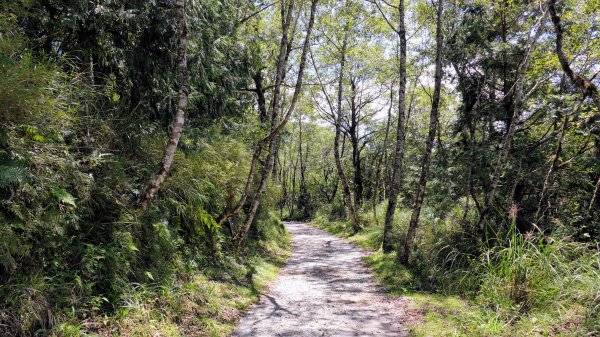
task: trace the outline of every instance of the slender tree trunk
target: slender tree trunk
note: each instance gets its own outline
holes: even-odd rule
[[[356,207],[360,206],[362,202],[363,190],[363,180],[361,163],[360,152],[360,146],[357,134],[352,134],[350,137],[350,141],[352,148],[352,165],[354,173],[354,182],[353,186],[354,200]],[[351,130],[354,132],[355,130]]]
[[[294,208],[296,204],[297,199],[296,196],[296,175],[298,164],[297,166],[298,159],[297,157],[295,161],[292,165],[293,168],[292,173],[292,182],[291,199],[289,213],[290,211],[290,216],[293,217],[294,212]]]
[[[377,224],[376,206],[381,200],[381,196],[380,189],[382,189],[382,165],[387,151],[389,131],[391,123],[391,113],[393,106],[393,82],[392,84],[390,94],[390,106],[388,110],[384,139],[383,146],[377,161],[376,167],[375,178],[374,190],[373,197],[373,212],[374,218]]]
[[[334,187],[333,187],[331,195],[328,198],[328,202],[331,203],[335,198],[337,194],[339,185],[340,179],[339,175],[337,175],[332,179],[335,179]],[[342,142],[341,156],[343,157],[345,152],[345,142],[346,138],[344,134],[344,136]],[[336,169],[337,171],[337,167],[336,165]]]
[[[546,197],[546,193],[550,185],[552,184],[553,176],[558,167],[559,160],[562,150],[563,142],[566,132],[569,118],[569,114],[565,114],[560,133],[559,138],[557,142],[555,151],[553,159],[549,169],[545,177],[544,181],[540,195],[538,204],[533,220],[536,226],[543,215],[542,209]],[[542,214],[540,217],[540,212],[542,212]]]
[[[279,52],[276,63],[276,71],[274,91],[272,101],[269,107],[272,117],[272,130],[269,135],[259,141],[256,145],[251,162],[250,169],[243,192],[238,203],[233,207],[225,209],[218,219],[218,224],[221,225],[237,212],[245,205],[253,187],[254,181],[254,177],[258,168],[263,147],[270,142],[271,136],[275,134],[273,127],[277,113],[277,108],[279,100],[280,88],[284,78],[286,54],[288,50],[287,44],[289,43],[288,33],[291,22],[294,5],[294,0],[290,0],[286,8],[285,2],[281,4],[281,13],[282,35],[279,48]],[[264,99],[264,89],[262,85],[262,75],[259,73],[255,75],[254,80],[256,86],[257,100],[259,111],[259,117],[261,122],[266,123],[268,120],[268,113]]]
[[[409,124],[412,111],[414,107],[415,96],[416,82],[412,87],[409,102],[408,109],[406,110],[405,125],[405,129],[404,131],[406,135],[408,132]],[[418,77],[420,77],[420,75],[419,74],[416,81],[418,81]]]
[[[470,160],[467,177],[467,187],[466,200],[464,208],[464,211],[461,222],[463,228],[467,229],[467,225],[471,223],[466,220],[470,211],[470,196],[473,189],[473,167],[475,159],[475,127],[473,119],[469,117],[469,136],[470,140],[469,149],[469,156]],[[471,227],[470,224],[468,227]]]
[[[302,219],[308,218],[307,208],[308,202],[308,193],[306,183],[306,173],[307,163],[309,148],[309,143],[307,143],[305,147],[306,151],[303,150],[303,141],[302,118],[302,114],[300,111],[299,122],[299,141],[298,150],[300,174],[299,191],[298,207],[301,212]]]
[[[360,152],[359,129],[358,108],[356,102],[356,83],[354,78],[351,78],[351,90],[352,94],[350,102],[350,125],[349,127],[350,139],[352,147],[352,164],[354,172],[354,181],[353,190],[355,198],[355,204],[357,208],[362,204],[363,194],[363,178],[361,164]]]
[[[584,99],[590,96],[597,109],[597,113],[600,113],[600,94],[596,85],[589,79],[585,78],[581,75],[574,72],[571,67],[563,48],[563,39],[564,29],[562,25],[561,20],[556,10],[556,0],[549,0],[549,10],[552,22],[554,26],[556,35],[556,53],[562,68],[564,72],[574,85],[582,92]],[[598,179],[588,211],[588,216],[595,202],[600,180],[596,175],[593,179]],[[596,154],[597,158],[600,157],[600,132],[597,131],[593,133],[595,137]]]
[[[185,0],[177,0],[175,4],[177,16],[178,16],[177,31],[179,45],[177,58],[178,62],[179,90],[179,96],[176,115],[169,135],[169,139],[162,159],[158,169],[149,182],[144,192],[140,197],[139,201],[141,209],[145,210],[149,204],[155,197],[162,183],[170,172],[186,117],[188,105],[189,85],[189,78],[187,64],[187,29],[185,21]]]
[[[486,232],[485,225],[488,217],[492,209],[494,195],[507,162],[512,148],[512,143],[518,122],[524,109],[524,85],[525,77],[531,57],[532,52],[535,48],[536,42],[541,34],[548,11],[545,11],[543,16],[539,19],[537,28],[534,34],[529,34],[528,49],[520,66],[517,71],[516,80],[514,86],[514,97],[513,114],[507,130],[499,156],[493,172],[492,178],[485,194],[484,199],[484,203],[480,213],[477,227],[480,233],[480,239],[485,241]]]
[[[305,151],[303,151],[302,142],[302,127],[301,114],[300,119],[300,131],[299,146],[300,168],[300,179],[299,202],[299,206],[301,206],[301,212],[302,218],[305,219],[309,216],[307,207],[309,203],[309,195],[306,184],[306,174],[307,164],[310,146],[310,143],[307,143],[305,147]]]
[[[283,161],[279,175],[279,179],[281,184],[282,194],[281,200],[280,201],[278,205],[279,207],[280,214],[280,218],[283,218],[283,211],[287,201],[287,194],[288,196],[287,187],[287,171],[288,169],[286,159],[286,152],[284,152],[283,155]]]
[[[277,126],[273,125],[271,133],[262,139],[260,143],[269,144],[269,151],[263,168],[261,181],[256,194],[255,194],[245,220],[234,241],[235,246],[239,249],[244,243],[251,225],[255,217],[263,195],[265,193],[270,174],[273,168],[274,158],[277,148],[277,144],[278,136],[284,128],[295,109],[296,104],[299,98],[302,87],[303,76],[310,43],[311,34],[315,19],[317,0],[312,0],[311,4],[310,15],[302,50],[294,92],[289,106],[281,121]],[[283,33],[278,65],[278,72],[276,80],[276,85],[271,106],[274,116],[279,107],[279,94],[283,80],[286,68],[287,58],[291,49],[287,36],[289,29],[289,24],[293,15],[293,0],[291,0],[287,15],[288,19],[284,22],[284,33]],[[271,121],[275,122],[274,117]]]
[[[587,212],[587,213],[588,218],[591,213],[594,205],[596,204],[598,195],[600,190],[600,178],[599,178],[596,183],[595,188],[593,192]]]
[[[263,147],[263,144],[259,142],[254,149],[249,171],[245,186],[239,201],[233,205],[229,205],[218,218],[217,222],[220,226],[230,219],[230,217],[239,211],[245,204],[253,186],[254,179],[262,151]],[[262,124],[266,124],[268,121],[268,113],[266,105],[265,92],[263,85],[262,71],[259,70],[253,77],[256,89],[252,90],[257,94],[257,102],[259,113],[259,119]]]
[[[250,168],[244,189],[238,203],[231,207],[226,208],[222,214],[218,217],[217,224],[222,225],[227,221],[236,213],[242,208],[246,201],[251,191],[254,181],[254,179],[262,150],[262,146],[258,143],[257,147],[253,153]]]
[[[235,246],[239,249],[245,242],[248,232],[260,206],[260,201],[266,190],[271,172],[274,164],[274,159],[278,142],[274,140],[269,143],[268,153],[261,174],[261,178],[258,189],[252,200],[251,205],[245,220],[243,226],[236,235],[234,242]]]
[[[406,37],[404,4],[404,0],[400,0],[398,5],[399,21],[397,32],[399,39],[400,48],[399,57],[399,74],[397,132],[394,163],[392,177],[390,184],[388,196],[389,196],[384,225],[383,252],[388,253],[393,250],[393,236],[392,231],[393,227],[394,215],[397,204],[397,200],[402,182],[405,135],[405,123],[406,75]]]
[[[337,101],[337,113],[335,121],[334,155],[339,178],[341,181],[346,205],[354,232],[360,231],[361,229],[355,209],[354,200],[354,196],[350,187],[348,179],[345,174],[339,150],[340,146],[340,140],[342,132],[341,128],[342,118],[342,106],[343,86],[343,82],[346,58],[347,46],[347,34],[345,34],[340,57],[340,68],[338,84]]]
[[[300,173],[299,191],[297,203],[298,205],[298,210],[302,213],[304,212],[303,197],[305,185],[304,184],[304,161],[302,147],[302,114],[300,111],[300,116],[298,117],[299,125],[298,155]]]
[[[263,124],[267,122],[268,116],[266,105],[266,101],[265,96],[263,85],[262,71],[260,69],[253,77],[254,82],[256,87],[254,91],[256,92],[257,96],[257,102],[259,110],[259,119]]]
[[[377,172],[376,191],[378,195],[377,200],[378,203],[385,199],[385,192],[383,195],[379,195],[379,189],[386,189],[381,185],[385,185],[385,181],[382,182],[383,176],[385,176],[384,170],[387,165],[387,151],[389,139],[389,132],[391,125],[392,114],[393,104],[393,84],[390,91],[390,106],[388,110],[383,146],[380,158],[379,159],[377,167]]]
[[[422,161],[419,182],[417,186],[416,197],[405,241],[403,252],[400,258],[401,262],[405,264],[409,263],[410,252],[411,252],[423,202],[431,161],[431,157],[439,121],[439,108],[441,89],[442,67],[442,59],[443,41],[442,28],[443,0],[438,0],[437,20],[436,31],[436,53],[434,83],[434,90],[430,115],[428,136],[426,140],[426,146],[424,155]]]

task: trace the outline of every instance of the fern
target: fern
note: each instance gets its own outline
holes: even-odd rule
[[[3,188],[20,185],[26,181],[27,177],[27,170],[22,167],[14,166],[0,165],[0,188]]]

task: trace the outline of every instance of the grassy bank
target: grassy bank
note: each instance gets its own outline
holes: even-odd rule
[[[586,245],[557,240],[548,237],[538,241],[525,239],[522,235],[516,233],[498,246],[468,258],[469,262],[461,267],[448,263],[448,247],[455,243],[448,238],[456,238],[451,219],[435,219],[426,216],[419,231],[421,237],[416,254],[420,260],[413,262],[414,266],[409,268],[397,262],[396,253],[383,254],[380,249],[382,238],[382,220],[375,217],[372,212],[362,212],[361,219],[365,227],[360,233],[353,235],[351,228],[345,221],[333,220],[322,214],[315,218],[312,224],[358,245],[373,251],[364,261],[373,269],[375,275],[387,288],[391,295],[408,297],[414,311],[422,315],[419,322],[411,327],[413,336],[595,336],[600,330],[598,315],[600,304],[600,273],[598,267],[598,253]],[[409,210],[398,210],[396,218],[402,224],[409,214]],[[402,225],[394,229],[396,236],[402,238]],[[380,205],[376,211],[378,215],[384,216],[384,206]],[[456,264],[465,263],[453,258]]]
[[[290,239],[288,234],[282,229],[276,239],[254,242],[253,246],[244,256],[230,257],[223,257],[219,263],[200,269],[200,272],[188,272],[177,275],[172,282],[164,284],[154,284],[134,285],[121,301],[120,307],[109,316],[93,315],[85,321],[77,320],[67,321],[58,325],[50,335],[55,336],[82,336],[87,335],[114,336],[225,336],[232,332],[238,319],[251,304],[258,300],[260,295],[277,276],[279,270],[284,264],[290,252]]]

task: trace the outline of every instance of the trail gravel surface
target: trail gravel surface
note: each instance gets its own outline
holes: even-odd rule
[[[292,236],[292,253],[286,265],[281,269],[279,277],[271,287],[240,321],[232,336],[239,337],[296,336],[302,337],[323,336],[407,336],[406,322],[414,315],[408,311],[407,298],[387,296],[361,259],[369,253],[322,230],[303,223],[287,222],[285,226]]]

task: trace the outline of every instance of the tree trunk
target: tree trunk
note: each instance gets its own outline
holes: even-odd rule
[[[187,114],[189,89],[189,77],[187,65],[187,29],[185,21],[185,5],[184,0],[177,0],[175,5],[178,18],[177,29],[179,44],[178,54],[177,58],[178,62],[179,88],[179,98],[175,118],[169,135],[169,139],[162,159],[156,172],[149,182],[144,192],[139,199],[141,209],[145,210],[149,204],[155,197],[162,183],[166,178],[170,171]]]
[[[414,240],[415,235],[419,220],[425,192],[431,160],[432,152],[439,122],[439,106],[441,89],[442,67],[442,55],[443,43],[442,26],[443,0],[438,0],[437,20],[436,31],[436,53],[434,83],[434,90],[430,115],[428,136],[426,140],[426,146],[424,155],[422,161],[419,182],[417,187],[415,203],[409,224],[403,251],[400,259],[402,263],[406,264],[408,263]]]
[[[298,164],[297,166],[298,161],[298,157],[297,156],[294,163],[293,161],[292,168],[292,177],[291,200],[289,208],[289,214],[292,218],[294,213],[294,208],[296,204],[297,199],[296,196],[296,175]]]
[[[269,107],[272,117],[272,130],[277,110],[273,107],[278,104],[278,97],[280,93],[280,87],[284,77],[286,54],[288,50],[287,45],[289,41],[288,37],[289,27],[291,23],[291,16],[294,6],[294,1],[290,0],[287,7],[287,11],[284,3],[281,4],[282,37],[280,42],[278,58],[276,64],[276,77],[272,103]],[[220,226],[242,208],[246,203],[254,183],[254,179],[262,151],[264,146],[269,143],[268,137],[273,134],[273,129],[268,136],[262,139],[256,144],[244,190],[238,203],[233,207],[224,210],[217,221]],[[260,121],[266,123],[268,119],[268,113],[266,109],[266,103],[264,100],[264,89],[262,85],[262,74],[258,73],[254,78],[256,89]]]
[[[600,189],[600,178],[599,178],[596,183],[592,196],[587,212],[587,216],[589,217],[592,211],[593,207],[596,203],[597,201],[597,197],[599,193]]]
[[[254,82],[256,87],[254,91],[256,92],[257,96],[257,102],[259,110],[259,119],[262,124],[266,123],[268,118],[267,114],[265,94],[264,92],[263,85],[262,71],[260,69],[253,77]]]
[[[218,225],[223,225],[232,216],[240,210],[245,204],[253,186],[255,176],[263,149],[263,145],[260,141],[254,149],[249,171],[245,186],[239,201],[237,203],[226,208],[217,219]],[[265,97],[265,90],[263,84],[262,71],[259,70],[253,77],[254,82],[256,87],[253,91],[257,94],[257,102],[259,113],[259,119],[262,124],[266,124],[268,121],[268,114]]]
[[[356,83],[354,78],[351,78],[351,88],[352,94],[350,102],[350,121],[349,130],[352,149],[352,163],[354,174],[354,181],[353,190],[355,198],[354,199],[356,207],[358,207],[362,204],[363,194],[363,178],[361,164],[360,152],[359,129],[358,108],[356,102]]]
[[[406,82],[406,37],[404,5],[404,0],[400,0],[398,8],[399,16],[399,23],[397,31],[400,46],[399,61],[399,77],[398,100],[398,113],[397,132],[394,163],[392,177],[388,194],[389,198],[386,213],[384,227],[383,250],[386,254],[393,250],[393,239],[392,234],[394,215],[397,204],[397,200],[402,182],[405,135],[405,116]]]
[[[245,241],[249,230],[258,210],[262,196],[265,192],[268,184],[269,177],[273,167],[277,144],[277,140],[274,140],[269,143],[268,153],[261,174],[261,180],[257,191],[253,198],[251,205],[245,220],[243,226],[234,238],[234,244],[237,249],[241,248]]]
[[[246,202],[252,188],[258,164],[262,150],[260,143],[253,153],[253,155],[247,180],[241,197],[237,204],[234,206],[226,208],[224,212],[220,215],[217,221],[219,226],[224,224],[232,216],[240,210]]]
[[[300,113],[299,120],[299,141],[298,152],[300,163],[299,162],[300,173],[299,192],[298,207],[301,212],[302,219],[305,219],[309,216],[307,206],[309,202],[309,197],[307,188],[306,183],[306,175],[307,163],[309,151],[309,143],[307,143],[305,147],[306,149],[304,152],[302,145],[303,141],[302,136],[302,113]]]
[[[380,152],[376,166],[373,199],[373,210],[374,218],[377,224],[376,206],[381,200],[381,196],[380,189],[382,189],[382,167],[384,159],[386,156],[388,141],[389,132],[391,121],[391,113],[393,106],[393,82],[392,84],[390,94],[390,106],[388,110],[384,139],[382,150]]]
[[[312,0],[310,12],[310,16],[301,55],[296,82],[292,99],[285,115],[277,126],[273,123],[273,127],[271,133],[262,139],[260,143],[265,144],[269,143],[269,151],[262,172],[261,182],[257,191],[252,201],[249,211],[243,224],[234,241],[235,246],[238,250],[244,244],[250,227],[254,220],[263,195],[265,193],[270,174],[273,168],[275,154],[277,147],[278,136],[285,126],[295,109],[296,104],[299,98],[302,87],[302,83],[305,65],[310,43],[310,38],[315,19],[317,0]],[[288,56],[291,49],[289,43],[287,35],[293,14],[293,0],[291,0],[287,14],[287,19],[284,20],[284,32],[282,36],[282,41],[280,45],[280,54],[278,60],[276,83],[274,90],[273,100],[271,106],[273,117],[279,107],[279,97],[282,84]],[[274,117],[271,121],[275,122]]]
[[[341,179],[345,201],[354,232],[360,231],[361,229],[355,209],[354,202],[354,196],[350,187],[349,182],[345,174],[339,150],[340,144],[340,140],[342,132],[341,128],[342,118],[342,107],[343,85],[343,80],[345,67],[347,46],[347,33],[344,37],[340,58],[340,70],[338,83],[337,102],[337,113],[335,121],[334,155],[339,178]]]
[[[507,162],[512,147],[512,143],[518,122],[524,109],[524,84],[526,72],[534,49],[538,38],[543,30],[544,23],[548,11],[545,11],[544,15],[539,19],[536,31],[533,35],[529,33],[528,49],[520,66],[518,69],[514,86],[514,97],[513,114],[506,134],[503,143],[498,159],[493,172],[492,178],[484,196],[484,203],[479,218],[477,226],[480,233],[480,240],[485,240],[486,232],[485,225],[490,212],[491,212],[494,195]]]
[[[299,162],[300,173],[299,192],[298,207],[301,212],[302,219],[308,218],[307,208],[308,200],[308,192],[306,184],[306,174],[307,164],[309,149],[309,143],[306,144],[306,151],[303,150],[302,113],[300,113],[299,120],[299,138],[298,153],[300,164]]]
[[[562,68],[564,72],[574,85],[582,92],[584,99],[590,96],[597,109],[597,113],[600,113],[600,94],[596,85],[589,79],[585,78],[581,75],[574,72],[571,67],[563,48],[563,39],[564,29],[556,10],[556,0],[549,0],[549,12],[555,29],[556,37],[556,53]],[[596,157],[600,158],[600,135],[597,131],[593,133],[595,137]],[[595,200],[598,188],[598,182],[596,185],[588,212],[588,216],[591,211]],[[594,176],[592,181],[597,179],[600,183],[600,178]]]
[[[555,151],[553,159],[549,169],[545,177],[540,195],[538,204],[533,220],[534,224],[538,224],[539,220],[543,217],[543,213],[542,208],[546,197],[546,193],[553,180],[553,176],[558,167],[559,160],[562,150],[563,142],[567,129],[569,118],[569,114],[565,114],[560,133],[559,138],[557,142]],[[540,217],[540,212],[542,213]]]

